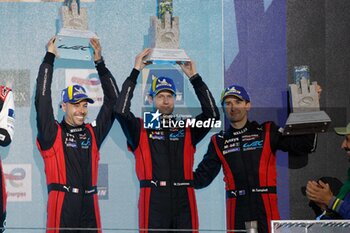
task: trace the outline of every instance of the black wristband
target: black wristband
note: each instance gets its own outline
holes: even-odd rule
[[[198,85],[204,84],[203,83],[201,76],[197,73],[196,74],[189,78],[189,80],[193,86]]]
[[[53,66],[55,58],[55,54],[51,53],[52,52],[47,52],[43,60],[43,63],[49,64],[49,65]]]
[[[137,82],[138,75],[140,74],[140,71],[134,68],[133,69],[131,72],[129,77],[132,82],[136,84]]]
[[[97,66],[99,64],[104,62],[104,60],[103,56],[100,57],[102,58],[96,61],[94,61],[95,65]]]

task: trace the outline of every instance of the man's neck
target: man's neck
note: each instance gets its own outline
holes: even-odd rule
[[[66,119],[67,118],[63,118],[64,123],[69,127],[73,127],[74,128],[79,127],[83,127],[84,123],[83,125],[76,125],[73,123],[68,122]]]
[[[231,122],[231,126],[235,129],[241,129],[246,125],[247,121],[247,119],[244,119],[244,120],[237,122]]]

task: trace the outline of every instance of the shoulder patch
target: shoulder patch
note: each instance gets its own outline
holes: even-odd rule
[[[11,90],[11,89],[5,86],[0,86],[0,97],[2,101],[5,101],[6,97]]]
[[[224,138],[225,131],[221,130],[219,133],[215,134],[216,136],[220,138]]]
[[[92,123],[91,121],[91,125],[92,127],[96,127],[97,123],[96,125],[96,121],[95,119]]]
[[[10,109],[12,108],[8,109],[8,116],[12,118],[15,118],[15,113],[14,109]]]

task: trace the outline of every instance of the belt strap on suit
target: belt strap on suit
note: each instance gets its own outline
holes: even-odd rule
[[[140,188],[150,187],[154,188],[163,187],[171,187],[169,186],[176,187],[193,187],[193,180],[175,181],[168,181],[150,180],[140,180]]]
[[[49,193],[54,190],[68,193],[81,194],[89,195],[90,194],[96,194],[97,192],[97,186],[94,186],[90,187],[87,189],[78,188],[67,185],[60,184],[56,183],[52,183],[48,185],[48,193]]]
[[[236,198],[240,196],[244,196],[248,194],[249,193],[263,194],[268,193],[276,193],[277,191],[276,186],[265,186],[263,187],[259,187],[253,188],[246,190],[248,189],[234,190],[227,190],[226,193],[226,198]]]

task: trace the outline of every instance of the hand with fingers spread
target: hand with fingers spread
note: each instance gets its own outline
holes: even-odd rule
[[[99,39],[95,38],[91,38],[90,41],[90,43],[92,47],[94,50],[94,61],[97,61],[102,59],[102,49],[100,44]]]
[[[46,46],[47,53],[48,52],[49,52],[55,55],[56,56],[58,56],[56,45],[56,36],[55,36],[51,38],[48,42]]]
[[[151,49],[149,48],[147,48],[145,49],[135,57],[135,61],[134,68],[135,69],[139,71],[140,71],[147,65],[151,64],[151,62],[147,62],[143,60],[151,53]]]
[[[325,183],[320,180],[319,180],[318,184],[316,181],[310,181],[307,183],[306,190],[307,198],[318,203],[320,203],[328,206],[328,205],[331,200],[333,196],[333,194],[329,186],[329,184]]]
[[[197,74],[196,66],[195,65],[194,61],[187,61],[183,63],[181,62],[177,62],[177,63],[181,68],[185,74],[186,74],[188,78],[190,78],[196,74]]]

